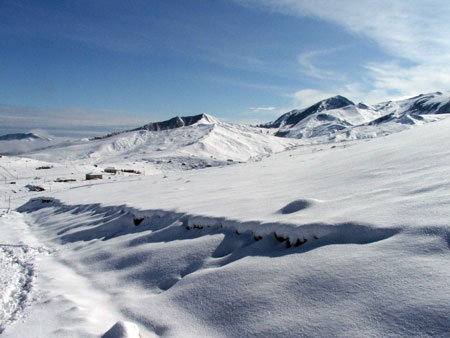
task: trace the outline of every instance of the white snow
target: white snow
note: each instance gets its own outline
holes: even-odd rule
[[[28,154],[27,158],[1,157],[2,193],[7,197],[12,196],[12,211],[0,218],[0,255],[2,290],[2,327],[4,337],[27,337],[30,331],[39,337],[147,337],[156,336],[171,337],[314,336],[319,337],[338,336],[399,337],[420,336],[447,337],[450,331],[450,227],[448,223],[450,200],[450,119],[439,118],[437,122],[401,128],[384,137],[318,144],[272,137],[260,129],[215,123],[185,127],[169,131],[120,134],[105,140],[78,143]],[[148,169],[145,175],[105,175],[105,179],[90,182],[82,181],[83,173],[105,167],[125,168],[133,162]],[[173,163],[164,168],[155,166],[157,160],[185,161],[193,156],[192,164],[207,160],[215,157],[217,166],[187,171]],[[29,192],[25,185],[40,183],[46,190],[42,192]],[[53,183],[58,176],[78,179],[71,183]],[[384,127],[367,126],[379,137]],[[226,166],[227,159],[247,162]],[[41,170],[34,169],[51,163],[54,168]],[[3,198],[4,211],[8,208],[9,199]]]

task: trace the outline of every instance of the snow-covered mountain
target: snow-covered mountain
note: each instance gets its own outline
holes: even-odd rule
[[[306,118],[310,116],[324,111],[333,110],[349,106],[354,106],[353,102],[342,96],[338,95],[318,102],[310,107],[300,110],[293,110],[282,115],[276,121],[267,123],[260,126],[270,128],[281,128],[286,127],[288,128],[293,127]]]
[[[211,116],[204,114],[190,117],[179,117],[163,122],[151,123],[133,130],[116,133],[88,140],[86,139],[68,142],[27,154],[27,157],[45,161],[54,161],[62,163],[84,163],[106,166],[121,163],[136,167],[138,161],[140,170],[150,171],[154,168],[160,170],[200,168],[228,164],[241,161],[245,161],[285,150],[299,143],[295,140],[283,139],[270,135],[266,135],[261,129],[237,124],[231,124],[219,121]]]
[[[323,100],[305,109],[291,111],[281,116],[275,121],[260,125],[259,127],[276,129],[275,136],[298,138],[314,138],[319,137],[331,140],[339,140],[372,137],[388,134],[408,128],[407,126],[436,120],[436,115],[450,113],[450,92],[438,92],[429,94],[423,94],[409,99],[397,101],[389,101],[371,106],[361,103],[356,105],[345,97],[337,96]]]
[[[416,124],[425,119],[427,115],[433,115],[450,114],[450,92],[434,92],[436,93],[422,94],[412,98],[396,101],[387,101],[373,106],[374,109],[383,113],[382,117],[370,123],[373,125],[390,122],[394,122],[408,124]]]

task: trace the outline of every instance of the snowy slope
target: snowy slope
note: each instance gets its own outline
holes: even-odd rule
[[[62,261],[91,283],[111,296],[110,307],[126,317],[116,319],[133,321],[146,332],[166,337],[319,336],[447,336],[450,331],[450,268],[450,229],[448,222],[450,175],[450,118],[370,141],[361,140],[347,145],[311,145],[274,155],[261,161],[226,167],[134,178],[126,177],[122,181],[104,182],[53,193],[46,193],[17,209],[24,213],[34,235]],[[6,327],[5,333],[11,336],[30,325],[26,322]],[[103,333],[112,325],[104,323]]]

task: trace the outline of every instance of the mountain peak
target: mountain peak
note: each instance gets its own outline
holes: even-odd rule
[[[160,122],[152,122],[140,127],[133,130],[134,131],[140,130],[159,131],[178,128],[188,126],[199,123],[210,124],[217,123],[217,120],[211,116],[206,114],[198,114],[200,115],[189,116],[183,117],[177,116],[168,120]]]
[[[309,107],[302,110],[293,110],[280,116],[276,121],[261,125],[259,127],[270,128],[278,128],[284,126],[292,126],[311,115],[323,111],[337,109],[352,105],[352,106],[356,105],[353,102],[344,97],[340,95],[337,95],[332,97],[322,100],[316,103]]]
[[[176,116],[168,120],[163,121],[159,122],[151,122],[145,125],[131,130],[127,130],[115,132],[102,136],[92,138],[89,140],[97,140],[106,138],[114,136],[120,134],[128,132],[139,131],[143,130],[152,131],[162,131],[184,127],[190,126],[196,124],[216,124],[220,122],[217,119],[210,115],[206,114],[198,114],[200,115],[188,116]]]
[[[330,97],[315,104],[320,106],[322,109],[320,110],[328,110],[342,108],[346,106],[352,105],[356,105],[353,102],[346,98],[340,95],[335,95],[337,96]]]

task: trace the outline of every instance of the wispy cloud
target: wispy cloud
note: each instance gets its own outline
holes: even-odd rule
[[[250,107],[250,110],[254,112],[261,112],[261,111],[265,112],[269,111],[273,111],[277,108],[273,107]]]
[[[326,49],[320,50],[309,51],[299,54],[297,60],[300,67],[300,72],[306,75],[319,79],[331,79],[333,80],[342,79],[342,75],[340,75],[336,72],[317,66],[318,59],[325,56],[330,54],[335,50]]]
[[[447,0],[431,0],[427,1],[417,0],[399,1],[377,0],[362,0],[358,1],[350,0],[333,1],[327,0],[233,0],[241,5],[259,8],[302,17],[309,16],[338,24],[350,32],[366,38],[375,43],[386,53],[391,56],[391,60],[387,62],[371,63],[365,65],[366,70],[356,86],[360,92],[355,92],[356,97],[363,93],[370,101],[384,94],[391,96],[406,96],[428,91],[443,90],[450,88],[450,23],[450,7]],[[319,54],[313,51],[300,57],[299,62],[310,75],[320,77],[323,73],[319,72],[311,60]],[[325,92],[340,88],[335,84],[321,90]]]
[[[3,134],[20,132],[24,132],[35,129],[43,129],[57,136],[94,136],[118,130],[130,129],[149,122],[149,119],[131,117],[129,112],[117,111],[106,109],[90,110],[79,108],[41,109],[34,107],[19,106],[0,104],[0,133]]]

